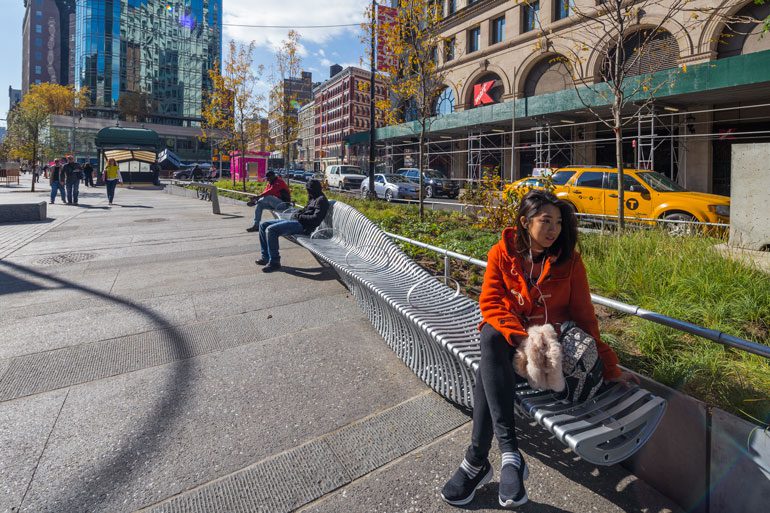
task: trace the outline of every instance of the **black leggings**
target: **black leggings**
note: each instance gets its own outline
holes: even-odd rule
[[[514,414],[515,384],[518,380],[512,365],[515,350],[498,331],[486,323],[482,329],[480,339],[481,359],[477,373],[474,394],[472,441],[466,453],[466,458],[473,466],[480,466],[488,456],[494,434],[497,438],[501,453],[517,451]]]

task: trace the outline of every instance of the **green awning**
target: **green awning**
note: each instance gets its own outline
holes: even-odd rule
[[[157,133],[153,130],[138,128],[107,127],[100,130],[97,135],[95,141],[95,145],[103,151],[114,150],[143,151],[158,152],[163,146]]]

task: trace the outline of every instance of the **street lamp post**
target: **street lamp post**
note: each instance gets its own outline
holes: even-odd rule
[[[376,19],[376,11],[377,5],[376,0],[372,0],[371,9],[371,44],[370,49],[371,53],[370,86],[370,120],[369,143],[369,178],[368,197],[372,198],[376,198],[374,182],[375,164],[375,139],[374,135],[375,129],[375,93],[376,69],[375,62],[376,58],[375,49]]]

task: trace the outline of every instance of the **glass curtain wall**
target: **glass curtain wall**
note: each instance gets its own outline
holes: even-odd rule
[[[222,0],[76,0],[76,61],[75,66],[76,86],[89,88],[93,105],[107,114],[115,113],[121,96],[126,95],[147,110],[147,120],[157,123],[188,126],[199,125],[204,93],[212,87],[207,71],[212,68],[215,60],[221,59]]]

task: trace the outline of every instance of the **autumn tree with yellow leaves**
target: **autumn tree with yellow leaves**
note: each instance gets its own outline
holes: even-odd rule
[[[264,112],[264,96],[258,92],[257,85],[264,72],[263,65],[253,67],[253,58],[255,43],[242,44],[231,41],[228,47],[228,53],[222,68],[218,61],[209,72],[212,85],[211,91],[207,96],[202,113],[203,121],[203,139],[216,138],[220,153],[235,150],[239,151],[242,156],[246,155],[249,141],[256,135],[259,125],[258,121]],[[244,189],[246,182],[246,173],[241,173]],[[231,170],[233,185],[235,185],[235,173]]]
[[[68,115],[79,109],[87,108],[89,102],[87,89],[83,88],[77,91],[72,87],[49,83],[34,84],[19,104],[15,106],[9,114],[6,147],[10,158],[29,161],[33,166],[44,158],[60,154],[65,144],[50,124],[50,115]],[[33,179],[31,191],[35,191],[35,184]]]
[[[381,78],[387,84],[391,97],[377,102],[377,110],[383,114],[386,124],[394,124],[404,122],[407,111],[413,117],[419,132],[418,167],[422,171],[427,165],[425,158],[425,140],[435,113],[437,97],[446,86],[446,73],[440,65],[438,58],[440,52],[444,52],[450,41],[445,41],[441,36],[441,23],[443,16],[442,3],[434,0],[399,0],[396,6],[396,15],[393,23],[375,30],[376,37],[382,38],[380,46],[385,46],[392,56],[390,63],[385,69],[386,75]],[[423,178],[420,172],[419,193],[419,209],[421,218],[424,212],[423,197]],[[395,101],[398,108],[391,108],[391,101]],[[369,36],[373,35],[369,28]]]

